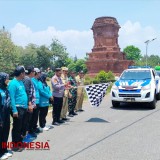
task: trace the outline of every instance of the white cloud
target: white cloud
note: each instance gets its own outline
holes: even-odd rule
[[[63,45],[67,47],[67,51],[73,56],[77,55],[77,57],[83,58],[86,54],[86,52],[90,52],[92,47],[93,47],[93,38],[92,31],[87,31],[69,30],[63,31],[57,30],[53,27],[48,27],[46,30],[42,31],[34,32],[28,27],[23,24],[19,23],[17,23],[14,28],[11,29],[12,39],[13,40],[15,44],[23,46],[25,46],[30,43],[35,43],[33,44],[41,45],[45,44],[46,45],[50,45],[52,41],[52,39],[57,38]]]
[[[12,39],[15,44],[23,46],[25,46],[30,43],[33,43],[39,45],[50,45],[53,38],[56,38],[63,44],[67,47],[67,51],[69,52],[72,57],[76,54],[79,58],[83,58],[85,56],[86,52],[90,52],[93,47],[93,34],[91,30],[82,31],[74,30],[70,30],[62,31],[58,30],[52,26],[49,26],[46,30],[34,32],[30,28],[23,24],[19,23],[18,23],[11,29]],[[148,53],[154,54],[158,54],[160,51],[160,40],[158,36],[159,34],[160,36],[160,31],[156,31],[155,29],[150,26],[142,27],[142,25],[138,22],[132,23],[131,21],[127,21],[124,25],[122,25],[120,30],[119,33],[119,45],[122,51],[127,45],[134,45],[141,49],[141,50],[144,55],[145,51],[145,46],[144,42],[149,39],[153,39],[153,38],[157,37],[157,40],[156,40],[149,45],[149,49]]]
[[[119,44],[122,49],[124,48],[128,45],[134,45],[139,48],[142,52],[142,54],[145,54],[145,43],[143,43],[147,40],[152,40],[154,38],[158,38],[155,41],[150,43],[148,49],[148,54],[156,54],[160,53],[160,36],[160,31],[156,31],[153,27],[150,26],[142,27],[140,23],[138,22],[132,23],[131,21],[127,21],[124,25],[122,25],[120,30],[119,33]]]

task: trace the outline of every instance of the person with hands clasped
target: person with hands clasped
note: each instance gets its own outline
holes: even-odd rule
[[[42,129],[46,131],[49,130],[49,127],[46,127],[46,117],[48,113],[49,102],[50,101],[48,100],[53,101],[53,97],[49,87],[46,82],[47,74],[42,72],[40,77],[39,80],[39,91],[40,95],[39,110],[39,124]]]
[[[35,75],[34,68],[33,66],[27,66],[25,69],[26,76],[25,77],[23,80],[23,81],[27,95],[28,99],[28,106],[27,115],[25,120],[26,132],[22,133],[25,135],[23,135],[25,138],[23,141],[25,141],[25,139],[26,139],[26,142],[28,138],[35,138],[38,136],[35,134],[31,134],[27,133],[29,132],[29,126],[32,122],[31,119],[32,121],[33,110],[36,105],[35,102],[35,91],[34,86],[32,80],[32,79],[34,76]]]
[[[61,68],[56,68],[55,73],[56,74],[52,77],[51,81],[53,92],[53,98],[54,96],[53,105],[53,110],[52,114],[53,116],[53,120],[52,125],[59,125],[60,123],[64,123],[64,121],[60,120],[60,116],[63,103],[63,99],[65,87],[65,83],[64,85],[61,78]]]
[[[7,146],[6,148],[4,148],[2,146],[3,143],[7,143],[9,135],[10,125],[10,100],[9,93],[7,87],[7,85],[9,81],[9,75],[3,72],[0,72],[0,159],[2,160],[6,159],[11,156],[12,156],[12,153],[7,150]]]
[[[35,105],[33,109],[33,112],[31,122],[29,126],[29,134],[30,134],[34,136],[37,134],[35,133],[39,133],[43,131],[39,129],[37,123],[38,123],[39,109],[39,97],[40,99],[39,90],[39,84],[38,86],[39,82],[39,78],[41,74],[41,73],[40,69],[36,68],[34,68],[34,72],[35,74],[33,78],[32,77],[32,81],[35,91]]]
[[[9,88],[8,86],[9,92],[9,93],[11,100],[12,115],[13,119],[12,139],[13,144],[23,143],[22,142],[23,138],[22,134],[23,135],[25,129],[24,120],[26,118],[28,106],[28,100],[24,85],[22,81],[24,79],[25,75],[25,69],[23,66],[19,66],[15,68],[14,74],[15,78],[9,83]],[[23,149],[22,147],[18,146],[13,146],[13,150],[16,151],[22,151]]]
[[[68,68],[66,67],[62,67],[62,73],[61,77],[62,81],[65,85],[65,88],[63,100],[63,104],[61,112],[61,119],[65,121],[70,120],[67,118],[68,106],[68,102],[69,92],[70,86],[68,80]]]

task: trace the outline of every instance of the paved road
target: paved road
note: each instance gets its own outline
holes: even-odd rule
[[[146,109],[145,106],[139,105],[138,104],[129,106],[123,105],[117,109],[113,109],[111,103],[110,98],[111,97],[107,96],[99,108],[92,108],[89,103],[85,103],[84,106],[85,112],[81,113],[77,116],[73,118],[68,122],[49,131],[45,131],[44,133],[40,134],[36,140],[43,142],[48,141],[50,146],[50,150],[36,151],[37,150],[29,151],[26,150],[20,153],[15,153],[11,159],[12,160],[74,160],[160,160],[160,102],[157,103],[157,108],[153,110]],[[48,123],[51,123],[51,118],[49,118]]]

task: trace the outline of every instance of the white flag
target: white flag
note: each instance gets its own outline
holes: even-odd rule
[[[103,84],[88,85],[85,87],[88,97],[89,100],[92,106],[94,106],[98,107],[101,103],[106,93],[106,91],[108,87],[110,84],[108,83],[101,83]]]

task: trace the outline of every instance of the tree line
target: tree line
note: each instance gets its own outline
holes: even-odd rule
[[[25,47],[18,46],[14,44],[11,38],[11,34],[3,29],[1,29],[0,32],[0,71],[3,72],[12,73],[16,66],[21,65],[25,66],[32,65],[39,68],[44,71],[45,70],[49,68],[51,69],[51,71],[57,68],[64,66],[68,67],[70,69],[74,70],[77,72],[83,70],[86,74],[87,70],[85,63],[86,59],[78,59],[75,57],[69,57],[69,52],[68,54],[67,49],[59,40],[55,39],[51,39],[53,40],[49,46],[43,45],[39,46],[35,44],[29,44]]]
[[[25,47],[18,46],[14,44],[11,38],[11,34],[3,28],[4,29],[0,29],[0,71],[3,72],[12,73],[15,67],[19,65],[25,65],[23,66],[33,65],[39,68],[43,71],[49,68],[51,69],[50,74],[49,72],[50,78],[53,74],[52,70],[59,67],[65,66],[69,68],[69,70],[74,70],[78,72],[82,70],[86,73],[87,73],[86,62],[87,58],[81,59],[77,59],[77,57],[70,57],[66,47],[58,40],[56,39],[52,39],[52,43],[48,46],[44,45],[39,46],[35,44],[29,44]],[[135,63],[135,65],[144,66],[146,65],[146,55],[143,56],[140,49],[132,45],[125,47],[123,51],[125,54],[127,59],[129,60],[133,60]],[[160,57],[157,55],[153,55],[153,54],[147,57],[147,61],[148,65],[153,67],[157,65],[160,65]]]
[[[160,65],[160,56],[152,54],[148,55],[150,56],[142,55],[142,54],[140,49],[132,45],[129,45],[131,46],[126,46],[128,47],[124,48],[123,52],[125,53],[127,59],[129,60],[133,60],[135,63],[135,65],[141,66],[145,66],[146,64],[146,59],[147,57],[147,65],[153,67],[158,66],[156,65]]]

